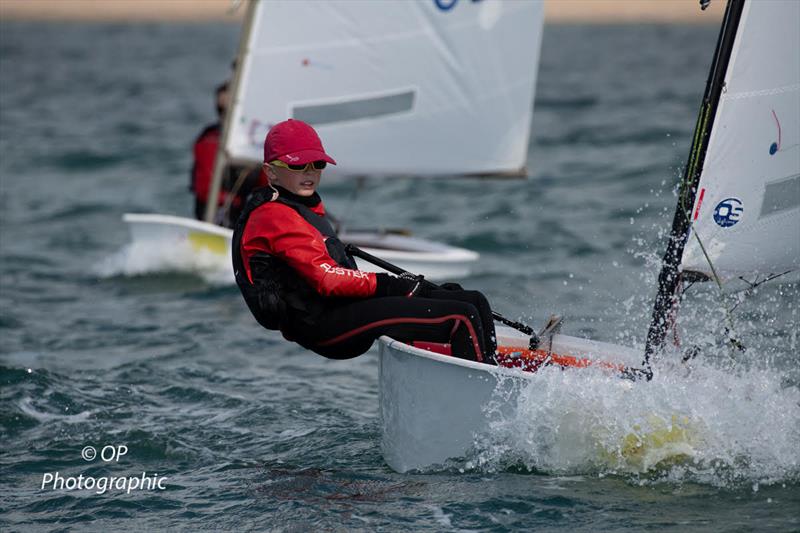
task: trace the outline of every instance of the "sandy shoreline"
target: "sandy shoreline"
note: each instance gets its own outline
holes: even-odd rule
[[[231,7],[236,3],[231,0],[0,0],[0,20],[64,20],[87,21],[180,21],[187,22],[226,21],[235,22],[241,20],[244,10],[243,5],[234,11]],[[675,23],[717,23],[721,18],[725,4],[725,0],[714,0],[705,13],[700,11],[698,0],[546,0],[546,21],[552,23],[582,22],[587,23],[627,23],[650,22]]]

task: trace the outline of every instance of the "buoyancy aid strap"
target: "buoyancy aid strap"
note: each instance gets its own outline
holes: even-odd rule
[[[292,208],[307,222],[318,231],[324,237],[327,250],[332,259],[334,259],[338,265],[346,268],[356,270],[357,266],[354,259],[348,254],[344,245],[339,239],[334,228],[328,220],[314,212],[309,207],[291,199],[280,196],[274,201],[282,203]]]
[[[329,221],[314,212],[308,207],[291,199],[280,196],[279,195],[275,201],[276,201],[292,208],[305,220],[321,233],[324,237],[336,237],[336,233]]]
[[[271,202],[279,202],[293,209],[308,223],[318,231],[324,237],[327,250],[336,263],[340,266],[351,269],[358,269],[355,261],[347,252],[343,243],[339,240],[335,230],[328,220],[314,212],[308,207],[292,199],[280,196],[277,190],[271,187],[262,187],[252,193],[244,208],[241,216],[235,228],[233,242],[233,254],[234,272],[244,273],[244,267],[240,253],[241,239],[245,226],[251,213],[263,204]]]

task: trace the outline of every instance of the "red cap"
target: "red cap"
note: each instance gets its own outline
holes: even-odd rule
[[[305,164],[315,161],[322,160],[335,165],[336,161],[325,153],[321,140],[312,126],[300,120],[289,119],[272,126],[266,136],[264,144],[264,162],[268,163],[275,160],[280,160],[288,164]]]

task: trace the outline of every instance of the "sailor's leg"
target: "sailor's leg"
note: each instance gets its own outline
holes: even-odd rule
[[[484,332],[480,321],[474,318],[480,316],[477,308],[470,303],[451,299],[446,300],[427,298],[386,297],[354,301],[322,316],[313,333],[313,340],[305,340],[301,344],[324,356],[334,358],[350,358],[364,353],[379,336],[386,335],[404,342],[423,341],[452,344],[453,355],[479,361],[484,361]]]
[[[480,291],[468,290],[439,290],[431,292],[430,297],[436,299],[446,299],[462,301],[472,304],[478,312],[477,316],[470,317],[473,322],[479,324],[483,331],[482,344],[485,348],[486,362],[490,362],[494,365],[494,356],[497,346],[494,322],[490,305],[487,299]]]

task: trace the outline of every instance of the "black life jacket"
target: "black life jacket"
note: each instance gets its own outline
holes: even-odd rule
[[[232,243],[232,257],[235,279],[251,312],[259,323],[267,329],[280,330],[288,340],[298,340],[304,330],[315,325],[320,314],[342,303],[342,298],[324,298],[305,280],[282,260],[264,252],[255,253],[249,260],[253,283],[248,279],[241,254],[241,242],[244,229],[252,212],[263,204],[272,201],[280,202],[292,208],[324,236],[328,253],[339,266],[351,269],[358,269],[354,259],[346,253],[344,244],[339,240],[335,230],[328,220],[318,215],[305,205],[289,197],[279,196],[273,200],[275,190],[269,187],[263,187],[254,191],[248,200],[235,226]]]

